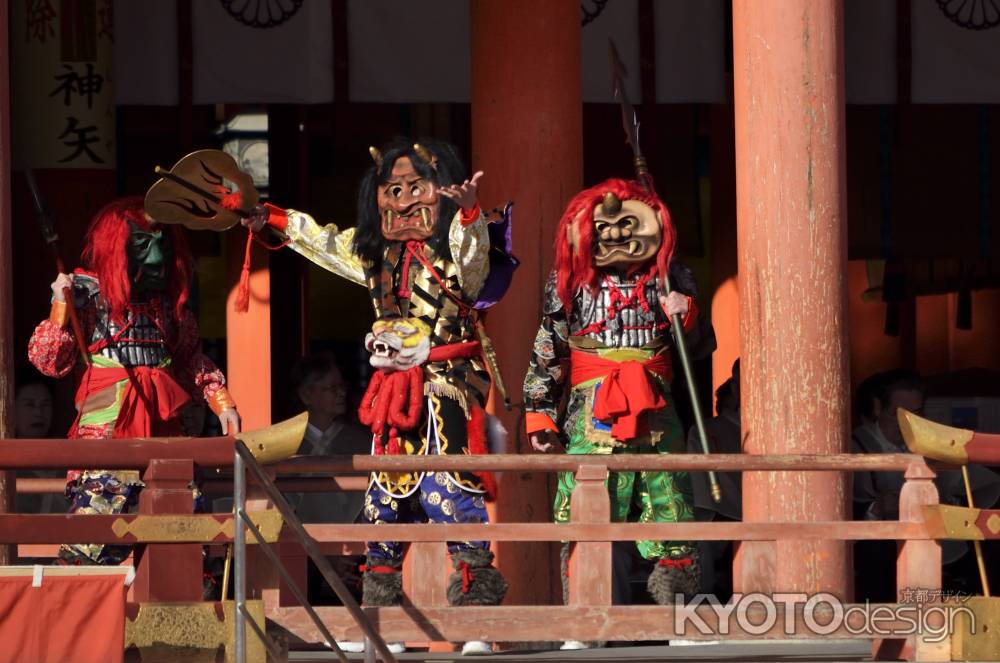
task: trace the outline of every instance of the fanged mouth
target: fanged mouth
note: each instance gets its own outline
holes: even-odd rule
[[[640,240],[634,239],[621,241],[603,241],[598,243],[599,256],[604,257],[616,253],[625,253],[632,256],[639,255],[643,252],[643,244]]]
[[[411,211],[408,215],[401,215],[391,210],[386,210],[385,215],[385,224],[387,232],[395,232],[414,228],[426,230],[431,230],[431,210],[426,207],[421,207]]]
[[[374,341],[372,345],[372,352],[374,356],[390,359],[394,358],[399,352],[383,341]]]

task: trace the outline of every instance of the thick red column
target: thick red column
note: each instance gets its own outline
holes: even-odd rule
[[[13,414],[14,387],[13,376],[13,314],[11,209],[10,202],[10,167],[11,161],[9,68],[4,66],[0,74],[0,440],[14,437]],[[14,472],[0,472],[0,513],[12,512],[14,505]],[[9,54],[8,9],[8,0],[0,0],[0,52]],[[13,564],[14,556],[12,546],[0,546],[0,565]]]
[[[514,402],[521,401],[521,387],[539,318],[542,287],[552,264],[554,231],[566,201],[582,188],[582,130],[580,12],[577,0],[478,0],[471,4],[472,72],[472,168],[485,170],[481,198],[487,206],[514,199],[514,248],[522,263],[506,299],[488,315],[487,324]],[[499,564],[511,583],[508,603],[545,603],[558,593],[559,579],[550,573],[546,544],[500,545]],[[498,521],[548,521],[552,512],[547,476],[508,472],[501,479]],[[503,416],[513,442],[518,422],[515,416]],[[527,452],[531,445],[523,440],[521,452]]]
[[[733,0],[738,259],[741,327],[741,416],[747,453],[829,454],[845,451],[849,433],[846,297],[846,236],[843,47],[843,9],[841,0],[784,0],[780,3]],[[828,591],[846,597],[851,562],[844,543],[812,541],[744,545],[736,566],[742,591]],[[744,473],[744,516],[747,521],[809,521],[841,519],[847,515],[846,477],[840,473]]]

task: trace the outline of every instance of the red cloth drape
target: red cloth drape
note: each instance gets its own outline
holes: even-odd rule
[[[612,422],[612,437],[625,442],[638,436],[639,417],[645,412],[661,408],[667,403],[652,376],[657,375],[666,380],[670,380],[672,372],[669,356],[665,354],[657,355],[643,362],[632,360],[619,362],[603,358],[595,354],[573,350],[571,354],[571,381],[573,385],[599,378],[603,379],[594,403],[594,415],[598,420]]]
[[[0,659],[6,663],[121,663],[124,659],[124,641],[126,588],[121,573],[112,575],[84,576],[44,576],[40,587],[32,587],[32,576],[0,576]]]
[[[84,402],[88,395],[110,387],[122,380],[128,380],[123,396],[123,402],[115,425],[114,438],[152,437],[155,423],[169,420],[175,417],[190,400],[190,396],[175,380],[168,371],[159,368],[142,366],[131,368],[89,366],[75,395],[78,406]]]

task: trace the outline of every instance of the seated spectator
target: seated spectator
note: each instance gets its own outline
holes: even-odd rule
[[[921,415],[924,407],[925,387],[919,375],[907,370],[893,370],[871,376],[858,386],[856,395],[859,418],[862,423],[852,434],[853,453],[909,453],[897,419],[899,407]],[[891,541],[860,541],[855,544],[855,558],[867,560],[865,564],[856,566],[858,577],[856,598],[878,601],[895,600],[894,571],[897,544]],[[899,496],[905,481],[903,472],[855,472],[854,477],[855,518],[871,520],[894,520],[899,518]],[[940,471],[935,481],[942,504],[966,505],[964,482],[961,471]],[[961,565],[954,565],[966,556],[970,546],[961,541],[943,541],[942,558],[946,580],[951,576],[969,574],[959,571]],[[982,490],[993,485],[999,480],[995,473],[980,466],[970,465],[968,469],[973,492],[980,494],[991,494],[995,502],[996,490]],[[978,508],[990,508],[992,504],[977,504]]]
[[[16,371],[15,379],[14,420],[14,438],[40,439],[49,437],[53,423],[54,401],[51,382],[31,367]],[[54,494],[39,494],[18,494],[16,500],[16,511],[20,513],[64,513],[64,506],[61,499]],[[57,471],[24,471],[17,474],[24,478],[53,478],[61,475]]]
[[[917,414],[922,414],[925,398],[923,381],[915,373],[904,370],[893,370],[871,376],[860,384],[857,393],[857,406],[862,423],[852,434],[853,453],[908,453],[897,419],[898,408],[902,407]],[[904,481],[902,472],[857,472],[854,476],[854,499],[857,517],[872,520],[889,520],[898,518],[898,497]]]
[[[53,392],[49,380],[36,371],[25,369],[18,372],[15,378],[15,418],[14,425],[16,438],[45,438],[49,435],[53,420]]]
[[[330,357],[314,356],[302,359],[292,369],[293,393],[302,407],[308,411],[309,422],[301,445],[298,451],[298,455],[367,455],[371,452],[372,437],[370,431],[347,417],[347,385],[339,368]],[[352,523],[364,505],[364,491],[334,492],[290,493],[285,495],[304,523]],[[328,558],[347,585],[360,601],[360,584],[359,565],[364,563],[364,556]],[[310,559],[308,573],[308,592],[310,601],[318,605],[339,604],[338,600],[322,579],[315,566]]]

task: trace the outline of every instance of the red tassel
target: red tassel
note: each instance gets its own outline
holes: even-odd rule
[[[472,579],[472,575],[469,564],[463,561],[464,562],[459,562],[459,568],[462,580],[462,594],[468,594]]]
[[[227,189],[220,187],[222,195],[220,197],[219,205],[228,210],[234,210],[241,209],[243,204],[241,191],[228,192]]]
[[[248,238],[245,250],[245,256],[240,277],[237,295],[235,302],[234,308],[236,312],[243,313],[248,311],[250,294],[249,287],[251,256],[251,250],[253,243],[253,233],[248,231]]]

